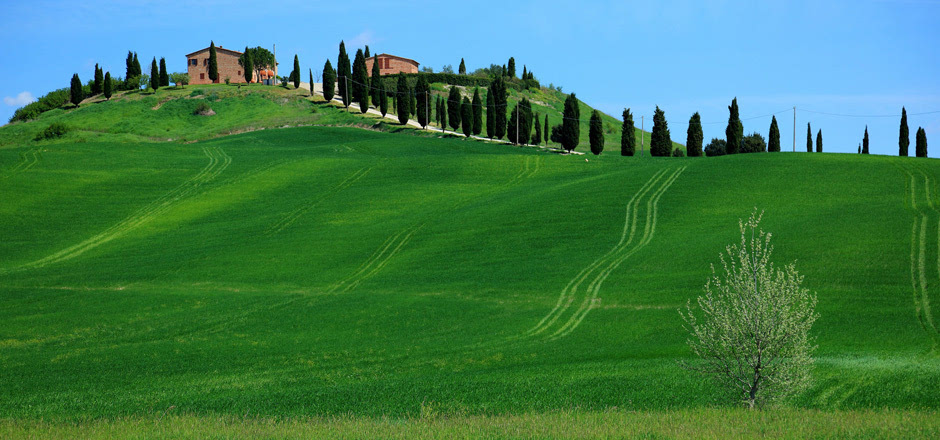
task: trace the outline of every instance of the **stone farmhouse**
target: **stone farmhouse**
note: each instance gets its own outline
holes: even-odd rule
[[[383,53],[374,57],[370,57],[365,60],[368,73],[371,77],[374,60],[377,57],[379,64],[380,75],[385,75],[401,73],[418,73],[418,68],[419,64],[417,61],[410,59]]]
[[[224,83],[227,77],[231,83],[245,83],[244,70],[238,62],[242,52],[225,49],[221,46],[217,46],[216,51],[219,79],[213,83]],[[187,61],[187,69],[190,79],[190,84],[209,84],[214,82],[209,77],[208,61],[210,48],[208,47],[186,55]],[[260,79],[257,69],[253,75],[252,83],[263,82],[267,84],[272,84],[277,73],[277,65],[272,72],[269,68],[260,70]]]

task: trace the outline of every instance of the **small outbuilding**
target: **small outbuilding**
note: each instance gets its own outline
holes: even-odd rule
[[[373,57],[366,58],[367,73],[371,76],[373,67],[374,60],[377,58],[379,65],[379,69],[380,75],[385,75],[401,73],[418,73],[419,69],[419,63],[415,60],[383,53]]]

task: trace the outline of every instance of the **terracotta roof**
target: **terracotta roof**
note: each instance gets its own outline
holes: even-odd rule
[[[416,66],[420,64],[416,61],[412,59],[402,57],[389,54],[385,53],[383,53],[376,56],[380,58],[386,57],[384,58],[393,58],[414,63]]]
[[[237,56],[241,56],[242,52],[222,48],[221,46],[217,46],[216,49],[217,53],[220,52],[227,52],[229,53]],[[188,58],[199,53],[204,51],[208,51],[211,47],[207,47],[194,52],[193,52],[184,56]]]

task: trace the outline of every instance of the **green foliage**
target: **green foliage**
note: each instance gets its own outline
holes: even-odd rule
[[[767,151],[767,145],[762,135],[756,132],[755,132],[743,138],[741,144],[740,153],[758,153]]]
[[[461,95],[459,89],[455,86],[451,86],[449,92],[447,102],[448,120],[451,128],[455,131],[461,126]]]
[[[193,115],[197,115],[202,116],[208,115],[213,111],[207,101],[199,101],[194,110],[193,111]]]
[[[460,117],[461,121],[462,131],[466,137],[470,137],[473,133],[473,120],[472,122],[473,115],[471,103],[466,97],[463,97],[461,101],[460,108]]]
[[[674,148],[671,156],[674,157],[685,157],[686,155],[684,150],[680,148]]]
[[[516,69],[514,57],[510,57],[508,61],[507,67],[507,71],[506,73],[509,78],[515,78],[516,76]]]
[[[430,104],[431,97],[430,86],[424,77],[419,77],[415,88],[416,106],[416,118],[418,122],[423,128],[429,126],[431,113]]]
[[[813,142],[810,123],[807,123],[807,139],[806,144],[807,152],[813,152]]]
[[[862,149],[862,154],[869,154],[869,137],[867,127],[867,125],[866,125],[863,138]]]
[[[705,147],[704,152],[707,157],[721,156],[726,154],[726,140],[718,138],[713,138],[707,146]]]
[[[448,125],[448,115],[447,108],[446,99],[441,96],[438,96],[438,122],[441,128],[445,130]]]
[[[109,72],[107,72],[104,77],[103,84],[103,94],[108,101],[112,95],[113,89],[113,84],[112,79]]]
[[[94,81],[91,90],[91,95],[97,95],[103,92],[103,72],[96,63],[94,70]]]
[[[410,110],[411,108],[409,98],[411,95],[411,90],[404,75],[399,74],[396,95],[396,110],[399,121],[402,125],[406,125],[410,117]]]
[[[698,157],[702,156],[702,150],[704,138],[702,127],[700,114],[696,111],[690,119],[689,125],[687,131],[686,149],[689,157]],[[681,151],[681,149],[676,149],[676,151]]]
[[[155,91],[159,89],[160,85],[160,76],[158,67],[156,59],[155,60],[155,56],[152,61],[150,72],[150,82],[149,87]]]
[[[768,150],[770,152],[780,152],[781,148],[780,141],[780,134],[778,124],[775,116],[772,116],[772,120],[769,131]]]
[[[466,73],[466,66],[463,58],[461,58],[461,61],[459,66],[458,73],[460,75],[465,75]]]
[[[906,108],[902,107],[902,114],[900,123],[899,138],[899,156],[905,157],[908,156],[908,151],[910,142],[909,135],[909,130],[907,122]]]
[[[384,87],[384,82],[380,81],[376,81],[374,86],[378,92],[379,104],[379,109],[383,117],[388,113],[389,105],[388,98],[388,94]]]
[[[78,106],[84,98],[84,95],[81,80],[76,72],[71,79],[70,94],[70,101],[73,105]]]
[[[159,77],[160,79],[159,86],[164,87],[169,87],[170,81],[166,65],[166,61],[164,57],[161,57],[159,68]]]
[[[55,139],[63,136],[70,131],[70,127],[62,122],[53,122],[35,136],[34,140],[38,141]]]
[[[823,152],[823,145],[822,138],[821,129],[817,131],[816,144],[816,152],[819,153]]]
[[[369,79],[363,51],[361,49],[357,49],[352,70],[352,80],[348,87],[352,87],[352,94],[353,102],[359,103],[360,113],[367,113],[369,106]]]
[[[542,134],[542,125],[539,116],[536,112],[533,117],[534,125],[534,133],[530,142],[535,145],[540,145],[543,139]]]
[[[345,107],[349,107],[350,101],[349,91],[347,89],[351,73],[351,69],[349,57],[346,51],[344,41],[340,41],[337,70],[338,91]]]
[[[562,116],[563,117],[560,143],[564,149],[570,152],[576,148],[580,139],[580,109],[578,101],[573,92],[567,96],[565,101]]]
[[[61,88],[48,93],[35,101],[20,108],[15,111],[9,122],[32,120],[38,118],[40,114],[53,109],[59,108],[69,102],[70,98],[70,88]]]
[[[371,56],[373,56],[370,53],[370,49],[368,45],[365,45],[364,53],[364,57],[367,59]]]
[[[274,54],[265,48],[259,46],[254,48],[246,48],[238,60],[239,65],[243,68],[248,76],[248,70],[252,72],[252,77],[257,77],[260,81],[260,76],[261,70],[274,68],[276,64]],[[246,75],[246,81],[248,77]]]
[[[496,131],[496,117],[497,113],[494,98],[495,90],[491,87],[486,93],[486,136],[489,138],[494,138]]]
[[[308,81],[309,87],[310,97],[314,97],[314,93],[315,85],[314,80],[312,72],[312,69],[308,69]]]
[[[219,80],[217,53],[216,49],[214,45],[214,41],[211,41],[210,44],[208,66],[208,76],[211,81],[216,82],[220,81]]]
[[[589,126],[589,136],[591,152],[595,155],[599,155],[604,149],[604,140],[603,125],[600,114],[597,110],[593,110]]]
[[[693,309],[690,301],[681,315],[690,333],[689,346],[701,362],[685,365],[708,376],[732,395],[737,395],[750,408],[760,407],[767,403],[797,395],[809,387],[814,342],[808,333],[818,316],[815,312],[817,297],[802,286],[803,278],[792,263],[780,269],[771,260],[773,248],[770,244],[771,235],[759,228],[762,215],[755,210],[747,221],[739,221],[740,241],[728,247],[720,256],[722,271],[720,276],[713,267],[713,276],[705,285],[705,295],[697,298],[697,310]]]
[[[927,143],[926,132],[922,127],[918,127],[916,134],[915,143],[915,147],[916,157],[928,157]]]
[[[371,86],[370,91],[372,102],[379,102],[380,98],[380,90],[384,90],[384,82],[381,77],[379,60],[376,54],[373,58],[373,60],[370,81]]]
[[[726,154],[735,154],[739,152],[743,138],[743,124],[740,118],[738,105],[735,97],[729,107],[729,117],[728,124],[726,128]]]
[[[625,108],[622,115],[621,146],[621,156],[633,156],[635,153],[636,138],[635,137],[635,128],[632,114],[628,108]]]
[[[547,146],[549,139],[551,131],[551,129],[549,123],[548,115],[546,114],[544,118],[543,131],[543,137]]]
[[[301,76],[300,78],[301,73],[298,55],[296,53],[294,59],[293,63],[292,80],[295,90],[299,88],[301,81]],[[368,100],[366,100],[366,107],[368,107]],[[364,61],[363,66],[364,68]],[[366,83],[367,85],[367,78]]]
[[[528,144],[528,137],[532,130],[532,116],[531,103],[524,97],[510,113],[510,117],[507,128],[507,140],[516,145],[523,145]]]
[[[481,135],[483,128],[483,104],[480,95],[479,87],[474,89],[474,93],[472,99],[472,114],[473,112],[472,125],[473,129],[472,131],[474,135]]]
[[[650,143],[650,152],[651,156],[660,156],[667,157],[671,155],[673,148],[667,122],[663,111],[657,106],[654,113],[653,122],[653,126]]]
[[[331,101],[334,95],[337,77],[336,73],[333,68],[329,59],[327,59],[324,66],[322,76],[324,97],[327,101]]]
[[[126,71],[125,78],[129,78],[140,75],[140,72],[136,72],[134,67],[134,63],[135,55],[133,51],[129,51],[127,55],[126,62]]]
[[[243,52],[238,61],[240,66],[243,68],[244,78],[247,83],[251,83],[253,79],[254,69],[254,63],[251,52],[247,46],[246,46]]]
[[[170,80],[178,87],[184,86],[189,84],[190,80],[188,73],[180,72],[175,72],[170,75]]]

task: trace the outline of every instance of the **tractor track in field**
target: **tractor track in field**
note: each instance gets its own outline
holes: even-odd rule
[[[911,208],[914,214],[911,237],[911,272],[912,294],[916,319],[931,339],[933,350],[937,350],[940,345],[940,333],[934,319],[930,301],[930,290],[936,290],[940,277],[940,213],[935,206],[931,197],[930,190],[934,183],[926,173],[920,170],[913,170],[903,169],[909,179],[909,185],[911,201]],[[926,255],[928,244],[928,227],[933,221],[937,221],[937,265],[935,274],[928,274]],[[924,200],[918,203],[918,180],[923,182],[923,196]]]
[[[7,173],[3,174],[0,178],[4,179],[9,178],[17,174],[22,173],[27,171],[37,164],[41,156],[40,151],[37,147],[28,149],[26,152],[20,154],[20,161],[15,165],[9,169]]]
[[[361,168],[346,177],[345,179],[322,194],[315,200],[299,207],[287,214],[268,229],[264,234],[269,236],[279,233],[290,226],[312,209],[327,199],[345,189],[351,186],[361,179],[372,170],[376,166]]]
[[[208,164],[197,174],[121,221],[94,236],[74,245],[61,250],[38,260],[8,269],[0,269],[0,274],[16,271],[35,269],[75,258],[92,249],[120,237],[162,214],[172,207],[177,202],[200,192],[204,186],[217,178],[232,163],[232,158],[219,147],[209,147],[203,146],[203,152],[209,160]]]
[[[530,337],[545,337],[551,341],[569,335],[581,324],[592,309],[597,305],[600,288],[612,272],[638,251],[650,243],[656,231],[659,200],[678,178],[687,167],[680,167],[671,171],[664,169],[657,172],[635,193],[626,206],[625,222],[620,239],[609,251],[581,270],[563,289],[553,309],[524,335]],[[642,236],[636,240],[640,207],[645,199],[646,211]],[[591,280],[584,292],[579,294],[579,288],[587,279]],[[569,311],[579,299],[581,304],[572,312]]]

